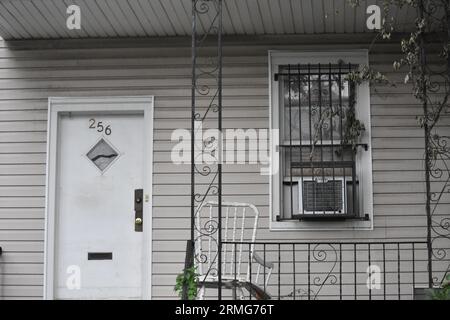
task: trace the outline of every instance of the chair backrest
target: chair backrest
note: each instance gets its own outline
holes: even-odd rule
[[[254,205],[245,203],[229,202],[222,202],[222,242],[247,242],[244,244],[222,244],[222,276],[241,278],[244,276],[249,280],[250,274],[250,265],[248,262],[253,260],[254,246],[258,224],[259,212]],[[197,208],[195,220],[195,259],[199,274],[202,276],[217,276],[218,264],[218,202],[212,201],[207,201]]]

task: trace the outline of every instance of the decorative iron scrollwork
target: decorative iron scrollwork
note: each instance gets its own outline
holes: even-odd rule
[[[204,241],[213,242],[218,249],[214,254],[206,254],[197,250],[194,257],[196,264],[200,264],[208,270],[203,270],[204,275],[220,276],[221,270],[220,255],[217,254],[221,243],[221,178],[222,172],[221,163],[221,138],[222,120],[221,116],[222,98],[221,86],[222,68],[222,0],[192,0],[192,17],[193,21],[192,38],[192,108],[191,123],[192,127],[191,162],[191,237],[195,244]],[[198,217],[204,202],[214,200],[218,202],[219,210],[218,216],[211,217],[206,222],[202,220],[201,226]],[[203,132],[203,126],[216,130],[217,135],[205,136]],[[215,122],[217,125],[210,128]],[[219,299],[221,294],[219,287]]]
[[[434,185],[440,190],[431,193],[431,220],[432,240],[433,258],[438,261],[444,261],[448,255],[450,248],[450,217],[439,212],[440,204],[444,197],[450,195],[450,149],[448,143],[449,137],[435,134],[430,137],[430,165],[430,171],[429,173]],[[444,273],[440,275],[435,271],[433,277],[433,282],[438,285],[444,280],[446,275],[450,272],[450,265],[448,265]]]
[[[450,196],[450,150],[448,130],[449,124],[440,122],[450,111],[450,59],[449,55],[450,27],[450,5],[448,1],[440,0],[422,0],[419,4],[419,14],[425,25],[424,33],[433,32],[441,36],[440,41],[444,50],[439,54],[440,62],[434,61],[432,65],[428,63],[426,58],[428,54],[425,49],[426,34],[422,35],[422,43],[421,80],[423,85],[420,91],[416,93],[416,97],[421,100],[424,105],[424,113],[421,125],[425,128],[426,149],[425,147],[426,174],[430,181],[429,187],[427,191],[427,211],[429,234],[429,247],[431,254],[429,263],[431,284],[440,285],[450,271],[450,264],[442,271],[437,271],[434,266],[444,263],[449,254],[450,248],[450,218],[448,213],[444,212],[441,205],[447,201],[446,197]],[[437,270],[443,270],[440,265]]]
[[[325,277],[317,276],[314,277],[312,282],[315,287],[317,287],[317,290],[313,290],[314,294],[314,299],[316,299],[320,293],[322,289],[327,283],[331,285],[335,285],[338,281],[337,275],[333,274],[336,267],[338,260],[338,254],[336,248],[331,244],[318,244],[313,248],[312,255],[313,260],[317,262],[331,263],[331,267],[326,274]],[[331,259],[329,256],[330,253]]]
[[[308,246],[308,264],[322,264],[326,266],[324,275],[316,275],[311,278],[312,274],[308,274],[308,283],[310,283],[307,288],[302,287],[293,291],[286,295],[279,297],[283,299],[316,300],[319,296],[325,285],[334,285],[338,284],[338,276],[334,273],[338,272],[335,270],[340,258],[338,252],[343,249],[337,249],[335,244],[325,243],[316,243],[310,252]]]

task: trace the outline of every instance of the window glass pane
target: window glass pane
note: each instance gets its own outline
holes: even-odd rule
[[[318,75],[318,70],[311,70],[311,74],[304,74],[303,69],[301,74],[291,68],[290,71],[283,67],[281,72],[286,75],[282,77],[283,107],[284,105],[283,124],[283,137],[286,142],[292,140],[297,143],[301,140],[304,143],[311,143],[330,144],[332,139],[334,144],[339,144],[345,134],[346,114],[349,107],[349,86],[348,81],[345,81],[345,73],[336,73]]]
[[[115,151],[113,147],[107,142],[102,138],[94,145],[86,155],[98,169],[103,173],[112,163],[119,155],[119,153]]]
[[[352,176],[352,168],[350,165],[353,160],[352,155],[353,157],[351,146],[347,146],[343,149],[336,147],[332,149],[331,147],[317,148],[301,147],[301,157],[300,155],[300,147],[287,148],[283,148],[284,172],[284,176],[289,177],[292,172],[292,177],[311,176]],[[339,163],[344,161],[348,164],[344,166],[342,163]],[[333,151],[334,157],[330,156]],[[334,158],[334,162],[330,161]]]

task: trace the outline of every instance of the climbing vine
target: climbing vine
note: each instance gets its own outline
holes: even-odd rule
[[[344,129],[344,134],[343,145],[351,145],[353,152],[356,152],[359,140],[361,136],[365,130],[365,126],[356,116],[355,111],[355,107],[356,101],[354,95],[350,95],[349,108],[346,114],[346,125]]]
[[[360,138],[365,130],[364,123],[356,117],[355,109],[356,101],[354,95],[349,96],[349,108],[346,110],[344,115],[341,115],[341,111],[338,109],[335,110],[331,107],[325,108],[322,112],[320,117],[315,125],[313,136],[313,143],[311,151],[309,156],[312,160],[315,151],[315,147],[320,140],[322,130],[328,126],[326,122],[336,116],[340,116],[346,120],[343,130],[344,130],[342,145],[351,145],[353,152],[355,152],[359,144]],[[336,152],[340,152],[337,149]]]
[[[429,285],[441,284],[450,272],[450,264],[441,277],[432,276],[432,260],[444,262],[449,250],[450,232],[450,217],[443,215],[438,215],[438,206],[444,195],[450,193],[450,140],[448,118],[450,111],[449,103],[450,89],[450,0],[382,0],[383,14],[382,25],[373,42],[371,48],[379,40],[391,40],[391,34],[397,30],[392,7],[402,8],[407,6],[418,13],[411,32],[400,40],[401,57],[393,63],[393,70],[404,73],[403,82],[411,87],[413,96],[419,101],[423,108],[423,113],[417,117],[418,125],[424,130],[425,146],[424,151],[425,159],[426,203],[427,225],[427,238],[429,253],[428,261],[429,271]],[[349,75],[357,83],[371,80],[375,74],[377,79],[384,79],[381,74],[367,67],[366,72]],[[346,0],[353,6],[361,5],[359,0]],[[433,183],[433,189],[439,190],[432,192],[431,183]],[[440,121],[447,116],[447,122]]]

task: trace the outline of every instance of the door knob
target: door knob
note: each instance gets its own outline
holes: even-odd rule
[[[143,223],[142,218],[136,218],[135,220],[135,224],[138,225],[142,225],[142,221]]]

